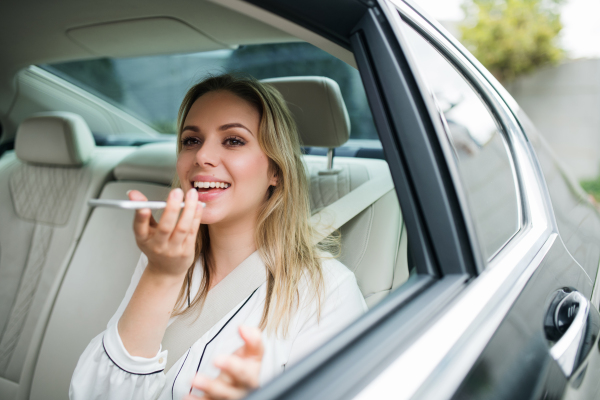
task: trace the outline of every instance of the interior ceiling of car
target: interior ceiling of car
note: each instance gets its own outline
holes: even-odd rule
[[[244,44],[298,40],[290,35],[261,22],[210,2],[199,0],[180,0],[174,1],[152,0],[136,1],[106,0],[99,2],[68,0],[38,1],[33,5],[29,2],[12,1],[3,3],[3,8],[11,10],[0,14],[0,47],[4,64],[9,63],[13,68],[34,64],[104,56],[124,56],[157,54],[179,52],[192,52],[233,47]],[[127,37],[128,41],[118,40]],[[166,31],[169,37],[163,37]]]
[[[92,1],[62,0],[25,2],[10,0],[2,2],[2,8],[5,12],[0,12],[0,52],[2,59],[0,66],[0,114],[7,112],[14,98],[14,76],[20,70],[32,64],[49,63],[106,56],[117,57],[193,52],[230,48],[246,44],[293,41],[298,39],[291,35],[255,19],[213,3],[201,0],[177,0],[173,1],[155,0],[132,1],[114,0]]]

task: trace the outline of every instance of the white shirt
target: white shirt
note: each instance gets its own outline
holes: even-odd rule
[[[80,357],[72,378],[69,394],[71,400],[104,399],[154,399],[169,400],[180,399],[190,392],[191,382],[197,372],[216,379],[220,371],[213,365],[214,356],[231,354],[244,344],[238,332],[238,326],[243,325],[259,327],[266,296],[266,283],[262,284],[250,297],[244,300],[194,343],[190,349],[165,373],[165,367],[168,351],[159,350],[154,358],[131,356],[124,347],[117,329],[117,324],[133,294],[148,261],[143,253],[139,261],[124,299],[104,331],[93,339]],[[291,321],[287,336],[283,338],[263,333],[264,354],[261,367],[260,380],[262,385],[310,352],[365,312],[367,308],[353,273],[337,260],[323,258],[322,265],[324,281],[324,290],[320,319],[317,318],[316,303],[309,301],[310,295],[307,287],[300,287],[300,304]],[[190,290],[192,299],[198,291],[203,273],[201,263],[197,261]],[[178,318],[174,317],[169,321],[169,325]]]

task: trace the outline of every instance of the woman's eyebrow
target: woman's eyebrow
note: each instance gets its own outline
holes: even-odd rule
[[[254,135],[250,129],[249,129],[242,124],[240,123],[230,123],[229,124],[221,125],[223,126],[219,127],[219,130],[223,131],[227,130],[231,128],[242,128],[246,130],[251,134],[254,136]]]
[[[197,133],[201,131],[200,130],[197,126],[189,125],[183,127],[182,132],[188,130],[190,130]]]

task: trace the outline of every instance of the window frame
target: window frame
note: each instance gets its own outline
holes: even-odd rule
[[[513,142],[523,136],[516,131],[521,129],[512,124],[506,113],[497,111],[504,108],[500,102],[494,101],[493,90],[484,78],[465,57],[461,54],[436,31],[430,28],[427,23],[420,18],[410,18],[404,7],[399,7],[395,4],[402,17],[402,21],[410,27],[437,51],[441,56],[467,83],[479,98],[496,124],[505,144],[508,149],[509,160],[517,198],[517,229],[495,252],[486,259],[483,254],[477,235],[475,224],[470,209],[466,191],[461,178],[458,164],[452,155],[451,145],[445,117],[435,103],[435,98],[428,105],[431,118],[442,122],[438,126],[439,138],[457,190],[471,242],[477,264],[477,269],[480,274],[491,262],[523,229],[527,223],[528,216],[523,197],[523,183],[519,173],[518,160],[515,153]],[[431,98],[426,81],[421,75],[415,62],[413,59],[413,72],[420,84],[421,92],[424,98]]]

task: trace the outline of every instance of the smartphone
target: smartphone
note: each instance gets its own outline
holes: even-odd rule
[[[167,203],[163,201],[139,201],[123,200],[101,199],[90,199],[87,204],[92,207],[106,207],[135,210],[140,209],[163,209],[166,207]],[[183,201],[180,206],[183,208],[185,204]],[[201,203],[204,208],[205,204]]]

